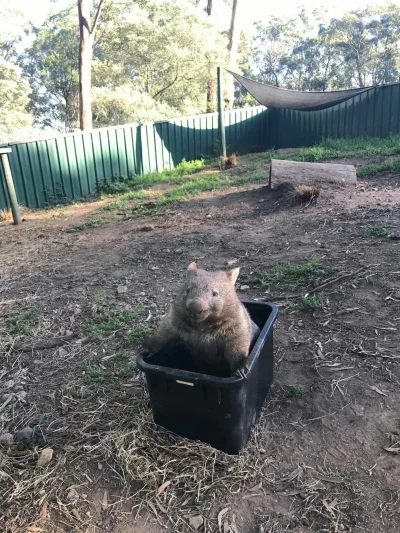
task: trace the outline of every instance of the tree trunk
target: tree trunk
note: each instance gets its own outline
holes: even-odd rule
[[[362,70],[359,57],[359,53],[357,50],[356,55],[356,60],[357,72],[359,87],[363,89],[364,85],[362,77]]]
[[[100,15],[102,6],[104,0],[100,0],[97,9],[93,26],[91,26],[91,16],[92,0],[78,0],[78,9],[80,36],[79,63],[79,112],[80,126],[81,130],[92,130],[91,90],[91,67],[93,52],[93,45],[95,33]]]
[[[207,88],[207,106],[206,110],[209,114],[216,111],[216,81],[215,76],[208,81]],[[212,0],[207,0],[207,13],[210,17],[212,13]]]
[[[233,0],[230,29],[229,34],[229,41],[228,45],[229,57],[229,66],[232,71],[235,71],[237,68],[237,58],[239,42],[240,34],[240,29],[237,28],[236,23],[236,16],[237,10],[238,0]],[[230,109],[233,109],[235,82],[232,76],[228,84],[228,99],[227,107]]]
[[[207,90],[207,112],[212,113],[210,112],[215,112],[216,108],[216,83],[215,79],[211,79],[208,83]]]

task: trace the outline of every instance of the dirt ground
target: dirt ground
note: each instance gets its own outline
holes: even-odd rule
[[[399,349],[400,293],[400,176],[387,174],[367,179],[347,188],[324,184],[316,206],[295,202],[290,187],[275,183],[272,192],[259,184],[207,194],[175,206],[156,216],[117,221],[71,234],[66,229],[95,215],[99,202],[34,214],[18,228],[4,222],[0,226],[0,434],[12,434],[15,443],[0,445],[0,530],[7,532],[145,533],[199,531],[227,533],[333,532],[398,533],[400,521],[400,353]],[[237,290],[241,297],[276,302],[281,310],[274,334],[275,381],[251,440],[240,458],[232,458],[203,445],[186,442],[152,425],[145,381],[130,360],[139,351],[141,335],[156,324],[170,302],[188,264],[193,260],[206,269],[227,268],[229,260],[242,267]],[[309,290],[289,287],[260,288],[253,280],[253,272],[279,264],[303,264],[313,258],[338,272],[318,293],[328,298],[322,309],[300,310],[295,302]],[[42,449],[51,447],[54,456],[46,466],[36,466]],[[391,237],[368,234],[366,227],[388,227]],[[33,434],[18,434],[29,425]],[[141,231],[146,224],[155,226],[152,231]]]

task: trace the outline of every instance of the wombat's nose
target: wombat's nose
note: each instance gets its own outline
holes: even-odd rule
[[[196,300],[191,300],[188,305],[188,309],[190,313],[191,314],[195,316],[201,314],[203,310],[203,306],[200,300],[194,299]]]

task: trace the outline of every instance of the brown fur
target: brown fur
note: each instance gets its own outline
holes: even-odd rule
[[[220,166],[221,170],[227,170],[233,167],[233,166],[237,166],[238,162],[238,158],[236,154],[234,152],[232,155],[228,157],[220,156]]]
[[[236,268],[227,272],[221,271],[213,272],[197,269],[196,263],[191,263],[188,268],[186,278],[176,298],[155,334],[146,344],[146,348],[153,354],[170,344],[184,344],[189,350],[192,355],[196,371],[214,374],[224,365],[229,365],[230,374],[241,373],[240,369],[246,366],[246,360],[249,354],[251,343],[258,328],[251,320],[247,310],[238,298],[235,289],[235,285],[240,269]]]

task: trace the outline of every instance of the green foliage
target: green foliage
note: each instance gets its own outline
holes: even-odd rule
[[[92,108],[93,116],[93,120],[96,127],[101,127],[146,121],[154,121],[176,117],[180,115],[179,111],[171,107],[166,103],[160,102],[153,99],[150,95],[135,88],[128,83],[116,88],[98,87],[94,87],[92,91],[93,99]]]
[[[290,265],[286,266],[279,264],[269,270],[263,269],[256,272],[253,278],[254,282],[259,284],[263,287],[270,287],[276,285],[284,285],[294,287],[299,287],[308,286],[317,282],[322,279],[330,276],[337,271],[335,268],[321,265],[317,260],[313,259],[304,264]]]
[[[39,309],[34,308],[23,313],[18,315],[14,315],[7,318],[7,323],[9,327],[11,334],[18,335],[30,335],[34,327],[38,324],[41,313]]]
[[[143,0],[139,2],[117,0],[113,2],[105,2],[99,22],[93,51],[92,74],[92,90],[93,124],[97,127],[190,115],[205,111],[206,103],[205,93],[208,79],[214,75],[216,66],[226,54],[225,41],[190,0],[176,1]],[[31,105],[36,124],[55,128],[62,132],[77,128],[79,31],[75,5],[47,18],[42,27],[32,29],[35,40],[22,59],[25,74],[33,90]]]
[[[30,108],[34,115],[36,125],[43,127],[50,126],[62,133],[70,131],[78,126],[78,91],[79,85],[78,66],[79,30],[76,15],[76,5],[48,17],[40,28],[32,27],[32,33],[35,38],[31,46],[25,53],[21,59],[26,78],[28,79],[32,89]]]
[[[6,60],[0,58],[0,100],[1,104],[0,123],[0,142],[8,142],[12,133],[16,130],[26,128],[31,124],[31,118],[27,111],[30,91],[29,85],[21,76],[21,71],[19,67]]]
[[[364,231],[365,235],[375,237],[387,237],[391,234],[390,230],[384,227],[378,226],[368,226]]]
[[[360,87],[398,81],[400,70],[398,54],[400,27],[400,7],[393,3],[380,7],[368,7],[346,13],[341,18],[328,20],[322,12],[314,11],[311,16],[303,10],[295,17],[271,17],[266,25],[259,22],[253,44],[255,51],[254,61],[259,71],[259,79],[267,83],[291,89],[321,91],[347,88],[356,86]]]

